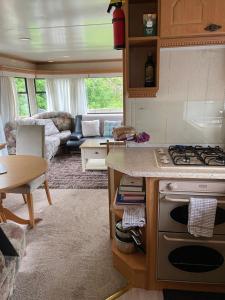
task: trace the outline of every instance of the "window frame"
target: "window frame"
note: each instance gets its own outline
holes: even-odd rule
[[[31,117],[31,112],[30,101],[28,89],[27,82],[27,78],[25,77],[21,77],[17,76],[13,78],[18,79],[24,79],[25,85],[25,92],[18,92],[16,87],[17,96],[18,95],[25,95],[27,96],[28,104],[29,113],[28,116],[20,116],[19,114],[19,118],[22,118]],[[19,106],[19,99],[18,101],[18,108]]]
[[[110,109],[105,109],[105,112],[104,109],[89,109],[88,106],[88,94],[87,97],[87,114],[93,115],[96,114],[123,114],[124,112],[124,95],[123,90],[122,91],[122,105],[121,110],[115,110],[115,109],[110,111]],[[105,73],[103,74],[99,73],[101,74],[90,74],[84,79],[88,79],[105,78],[114,78],[118,77],[122,79],[122,89],[123,89],[124,89],[123,82],[123,74],[117,73],[109,74]],[[86,87],[86,84],[85,85]]]
[[[36,104],[38,109],[42,109],[38,107],[38,104],[36,95],[38,95],[45,94],[46,100],[46,106],[47,104],[47,93],[45,88],[45,91],[40,91],[42,92],[38,91],[37,92],[36,80],[45,80],[46,82],[46,78],[34,78],[34,84],[35,92],[35,96]]]

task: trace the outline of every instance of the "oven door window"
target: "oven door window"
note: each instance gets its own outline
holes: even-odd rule
[[[168,256],[169,261],[174,267],[183,271],[197,273],[202,273],[212,271],[218,268],[223,265],[224,261],[223,256],[219,252],[212,248],[204,246],[192,245],[188,245],[190,246],[185,246],[177,248],[170,252]]]
[[[187,225],[188,221],[188,205],[181,205],[183,206],[179,206],[173,209],[170,213],[171,218],[175,221],[182,224]],[[225,223],[225,209],[221,208],[222,207],[217,207],[215,222],[215,225],[219,225]]]

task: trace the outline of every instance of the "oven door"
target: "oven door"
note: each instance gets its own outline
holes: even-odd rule
[[[159,231],[185,232],[187,232],[188,214],[188,210],[189,200],[191,196],[184,195],[170,194],[160,194],[159,209]],[[214,234],[225,234],[225,197],[218,197],[218,203],[215,222]],[[204,196],[198,196],[203,198]]]
[[[194,238],[188,234],[160,232],[158,238],[157,279],[160,280],[168,280],[189,282],[210,283],[225,283],[225,265],[224,261],[225,257],[225,236],[220,235],[208,240]]]

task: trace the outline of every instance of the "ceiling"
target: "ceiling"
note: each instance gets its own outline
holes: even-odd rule
[[[113,49],[113,36],[111,20],[112,16],[106,12],[110,0],[1,0],[0,13],[0,53],[10,55],[37,62],[49,61],[71,61],[113,59],[117,59],[122,57],[121,51],[117,51]],[[21,40],[21,38],[30,38],[30,40]]]

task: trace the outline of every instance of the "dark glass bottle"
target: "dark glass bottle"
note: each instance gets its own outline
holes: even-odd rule
[[[149,51],[147,62],[146,60],[145,67],[145,87],[153,87],[155,86],[154,79],[154,75],[155,69],[153,59],[152,53],[150,52]]]

